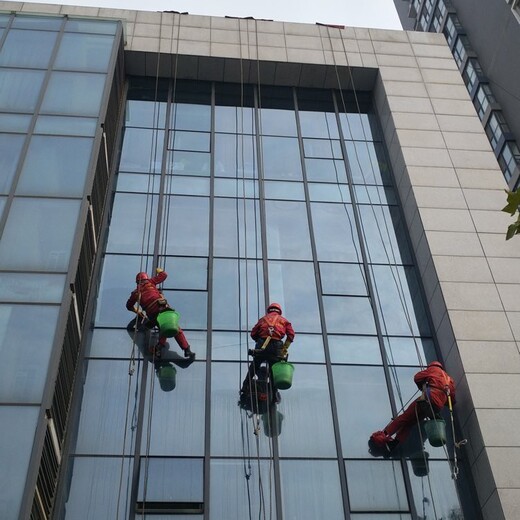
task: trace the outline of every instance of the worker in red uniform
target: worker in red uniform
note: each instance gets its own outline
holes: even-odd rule
[[[144,318],[143,311],[146,315],[146,320],[145,324],[149,329],[158,325],[156,319],[159,313],[171,309],[163,294],[158,290],[157,285],[161,284],[168,276],[164,270],[157,268],[155,277],[149,278],[146,272],[141,272],[136,275],[136,281],[137,287],[132,292],[126,304],[126,308],[130,311],[135,313],[140,317]],[[184,351],[184,357],[192,359],[196,356],[191,350],[187,340],[180,326],[178,332],[174,337],[179,346]],[[160,335],[157,346],[150,346],[150,351],[156,358],[160,358],[162,348],[166,345],[167,338]]]
[[[406,440],[412,427],[420,420],[427,418],[433,419],[447,403],[449,395],[453,404],[455,403],[455,385],[453,380],[444,370],[441,362],[435,361],[429,364],[426,369],[415,374],[414,381],[423,394],[410,405],[404,412],[389,423],[383,431],[374,432],[370,438],[370,442],[378,448],[382,448],[390,452]],[[391,437],[395,434],[395,438]]]
[[[287,350],[294,339],[295,333],[291,323],[286,318],[282,316],[282,307],[277,303],[271,303],[266,310],[266,315],[261,318],[251,330],[251,336],[255,343],[255,349],[249,349],[248,354],[253,356],[253,360],[249,367],[248,372],[242,385],[241,393],[246,393],[250,386],[250,382],[257,372],[264,361],[271,365],[287,357]],[[282,339],[286,337],[285,343]]]

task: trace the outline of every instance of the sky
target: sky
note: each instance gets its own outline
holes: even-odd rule
[[[54,0],[31,0],[35,3],[45,3],[88,6],[151,11],[163,11],[170,10],[202,15],[247,17],[251,16],[257,19],[305,23],[324,23],[351,26],[387,29],[402,29],[392,0],[258,0],[254,2],[246,0],[92,0],[66,0],[62,2]]]

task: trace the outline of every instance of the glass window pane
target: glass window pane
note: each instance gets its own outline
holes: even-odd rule
[[[391,511],[408,510],[408,506],[403,476],[400,461],[381,461],[345,461],[350,505],[352,511],[360,510]]]
[[[265,181],[264,185],[265,195],[265,199],[292,200],[298,200],[303,201],[305,198],[303,183],[297,182],[269,181]]]
[[[322,261],[346,261],[359,263],[361,259],[360,247],[357,236],[354,217],[351,206],[347,204],[333,204],[311,203],[311,210],[317,254],[317,258]]]
[[[166,225],[166,230],[170,232],[165,245],[167,255],[208,256],[209,240],[209,199],[205,197],[195,197],[173,196],[169,198],[168,215]],[[162,242],[165,239],[161,237]]]
[[[22,271],[29,270],[53,272],[66,272],[68,268],[71,250],[81,202],[77,200],[43,199],[18,198],[13,199],[0,245],[0,267],[7,270]],[[49,228],[54,231],[49,234]],[[25,240],[19,240],[21,235]]]
[[[291,321],[296,334],[306,332],[310,333],[321,332],[321,326],[318,306],[315,276],[313,263],[307,262],[279,262],[269,261],[269,300],[279,302],[282,306],[285,316]]]
[[[127,310],[125,306],[127,300],[135,287],[135,277],[137,273],[146,269],[146,265],[151,265],[151,261],[142,263],[140,256],[106,255],[104,259],[103,268],[98,294],[96,313],[96,326],[104,326],[125,327],[135,315]],[[129,352],[131,348],[131,341],[129,344]]]
[[[279,438],[280,452],[281,457],[336,457],[337,452],[334,439],[332,417],[326,369],[324,365],[297,364],[294,371],[292,388],[288,392],[283,392],[281,403],[277,405],[277,409],[284,417]],[[309,414],[312,409],[312,421]]]
[[[79,32],[103,34],[115,34],[119,23],[114,21],[96,20],[74,19],[68,18],[65,28],[65,31],[70,32]]]
[[[263,271],[261,262],[252,260],[247,262],[247,271],[245,260],[240,261],[240,274],[238,270],[238,260],[215,259],[213,269],[213,329],[248,330],[258,319],[263,313]],[[239,327],[239,317],[242,321]],[[244,302],[248,302],[247,308]]]
[[[44,71],[26,70],[0,69],[0,90],[3,94],[0,98],[0,110],[19,112],[34,112],[44,77]]]
[[[256,142],[254,136],[245,136],[229,134],[215,134],[215,176],[219,177],[254,178],[258,178],[258,172],[256,154]]]
[[[0,176],[0,193],[8,194],[10,190],[13,179],[20,157],[21,150],[25,140],[25,135],[5,134],[0,134],[0,171],[2,172]]]
[[[93,142],[92,138],[67,137],[33,136],[30,141],[23,167],[16,189],[16,195],[36,195],[82,197],[83,194]]]
[[[207,258],[199,258],[167,257],[162,266],[169,275],[166,283],[169,288],[176,289],[207,290],[208,264]]]
[[[394,365],[410,365],[415,366],[428,364],[426,360],[431,360],[436,358],[434,343],[432,339],[424,338],[396,337],[384,337],[385,347],[389,364]]]
[[[308,186],[310,202],[328,202],[349,203],[351,199],[348,186],[344,184],[335,184],[313,183],[309,183]]]
[[[87,367],[76,448],[75,452],[82,454],[103,454],[122,455],[123,440],[127,436],[125,454],[130,455],[133,450],[131,446],[135,440],[135,431],[132,417],[136,395],[136,386],[138,382],[138,376],[129,376],[128,369],[128,361],[89,360]],[[130,394],[130,406],[125,405]]]
[[[253,134],[255,131],[253,116],[253,109],[249,107],[219,106],[215,106],[215,132],[221,132],[236,133]]]
[[[340,116],[340,120],[343,133],[345,139],[361,141],[372,140],[372,133],[371,122],[372,118],[367,113],[350,113],[346,114],[342,113]]]
[[[368,441],[372,432],[383,429],[386,424],[391,420],[392,415],[387,387],[383,367],[343,366],[335,364],[332,368],[342,446],[344,457],[361,458],[368,458]],[[362,396],[363,404],[360,404],[360,396]]]
[[[165,124],[166,107],[166,103],[155,101],[154,102],[137,100],[128,100],[126,105],[125,116],[125,123],[126,127],[137,127],[160,128],[164,128]]]
[[[0,218],[2,218],[2,216],[4,209],[6,203],[7,197],[0,197]]]
[[[94,72],[107,72],[114,41],[113,36],[96,35],[65,33],[62,38],[58,52],[53,67],[54,69],[75,70]]]
[[[246,455],[248,443],[258,443],[258,453],[255,446],[255,454],[261,457],[270,456],[270,439],[263,430],[258,436],[254,436],[253,425],[246,410],[242,410],[238,405],[238,399],[240,387],[247,372],[247,363],[232,363],[212,362],[211,392],[211,456],[229,456],[242,457]]]
[[[17,302],[54,303],[61,303],[62,301],[65,284],[65,275],[25,273],[21,274],[15,273],[0,273],[0,301]]]
[[[47,134],[51,134],[75,136],[94,136],[97,128],[97,119],[93,118],[66,117],[56,116],[39,116],[36,122],[34,133]]]
[[[261,245],[260,212],[258,200],[241,200],[216,198],[214,201],[214,256],[243,256],[261,258]],[[240,253],[238,249],[240,246]]]
[[[90,343],[86,355],[93,358],[99,357],[106,358],[130,358],[132,350],[134,337],[134,331],[129,332],[124,329],[108,329],[96,328],[91,333]],[[130,321],[131,315],[129,312],[127,321]],[[136,338],[136,346],[139,340]]]
[[[146,486],[146,501],[155,502],[203,502],[203,459],[157,458],[147,458],[141,458],[139,480],[138,501],[143,501],[145,497],[145,473],[147,477]]]
[[[6,27],[9,21],[11,15],[3,14],[1,15],[0,16],[0,27]]]
[[[397,266],[371,266],[374,277],[374,287],[378,294],[378,310],[381,314],[383,333],[397,336],[430,335],[430,330],[418,280],[414,269]]]
[[[107,245],[107,251],[111,252],[132,253],[141,253],[144,244],[149,244],[150,239],[150,233],[155,230],[155,223],[157,207],[157,197],[153,196],[149,197],[143,194],[138,194],[116,193],[114,199],[112,210],[112,217]],[[135,280],[135,272],[131,280]]]
[[[312,258],[312,254],[308,224],[307,211],[305,204],[300,202],[288,202],[266,201],[267,248],[269,258],[274,259],[298,259],[307,260]]]
[[[80,518],[84,520],[97,520],[104,517],[113,518],[118,518],[118,502],[124,497],[123,501],[130,496],[131,475],[133,470],[132,458],[127,459],[123,462],[119,457],[114,458],[94,457],[74,457],[71,463],[70,491],[64,509],[64,520],[75,520]],[[125,505],[119,504],[119,513],[125,510]]]
[[[29,115],[15,114],[7,114],[3,113],[5,114],[0,114],[0,132],[8,132],[27,133],[32,118],[33,117]]]
[[[383,151],[382,144],[378,143],[356,142],[346,141],[347,154],[354,184],[365,184],[391,185],[391,177],[387,163]]]
[[[178,103],[174,105],[172,113],[171,128],[179,130],[209,131],[211,126],[211,105],[204,105],[184,103]]]
[[[382,361],[379,343],[377,337],[373,336],[338,336],[328,335],[329,350],[332,363],[366,364],[375,365],[381,365]]]
[[[289,350],[289,357],[291,362],[305,362],[324,363],[325,361],[323,339],[321,335],[315,334],[304,334],[298,333],[293,344],[291,346]]]
[[[63,21],[63,17],[49,17],[41,16],[23,15],[17,14],[14,19],[11,27],[14,28],[31,29],[52,30],[56,31],[60,29]]]
[[[299,111],[299,116],[302,135],[304,137],[310,137],[334,139],[339,138],[338,130],[336,120],[336,114],[321,112]]]
[[[338,140],[312,139],[303,139],[303,142],[305,157],[318,158],[322,158],[341,159],[343,155],[340,144]]]
[[[396,514],[388,513],[362,513],[360,514],[351,514],[350,516],[351,520],[412,520],[411,514],[399,513],[394,513]]]
[[[302,177],[300,151],[297,139],[293,138],[264,137],[262,140],[262,146],[264,169],[264,179],[278,179],[301,180]]]
[[[126,128],[125,131],[119,168],[124,171],[147,172],[161,173],[162,155],[164,135],[164,131],[135,128]]]
[[[210,133],[206,132],[180,131],[171,131],[169,137],[170,140],[169,145],[169,149],[176,150],[210,152]]]
[[[86,116],[98,116],[100,109],[101,101],[106,79],[104,74],[85,73],[53,72],[51,75],[42,104],[41,109],[41,113],[58,114],[64,114]]]
[[[343,510],[339,474],[336,461],[318,460],[311,461],[301,460],[281,460],[280,465],[282,484],[283,513],[285,518],[304,520],[326,519],[331,520],[344,520],[345,514]]]
[[[327,329],[328,333],[359,334],[375,334],[376,330],[371,303],[369,299],[364,297],[352,297],[324,296],[323,299]]]
[[[325,263],[321,262],[319,265],[323,294],[352,295],[364,296],[367,295],[367,290],[365,278],[361,264],[347,264]]]
[[[214,194],[217,198],[218,196],[227,197],[236,197],[241,198],[245,197],[252,198],[259,198],[259,189],[257,180],[251,180],[240,178],[235,179],[221,178],[214,178]]]
[[[238,360],[246,358],[247,350],[250,346],[251,340],[248,332],[225,332],[213,331],[212,334],[211,350],[212,354],[212,360]]]
[[[45,31],[16,30],[14,29],[9,31],[0,53],[0,66],[43,69],[47,69],[56,40],[57,33]]]
[[[462,519],[463,516],[457,496],[457,492],[455,482],[451,477],[449,465],[447,461],[430,461],[428,462],[429,470],[428,481],[432,486],[424,485],[424,478],[417,477],[413,475],[413,471],[410,471],[413,496],[416,506],[418,512],[423,513],[427,517],[447,518]],[[411,461],[406,463],[411,467]]]
[[[210,176],[210,154],[206,152],[177,151],[173,152],[168,152],[166,168],[167,173],[184,175],[203,176]]]
[[[23,402],[38,403],[42,400],[45,381],[54,338],[59,308],[55,305],[13,305],[1,304],[0,309],[0,354],[3,360],[0,370],[0,402]],[[19,351],[13,345],[23,346],[24,355],[20,356]]]
[[[263,108],[260,110],[261,128],[262,135],[293,136],[297,135],[295,112],[287,110],[275,109],[267,109]]]
[[[183,357],[170,361],[164,360],[148,365],[148,369],[156,373],[152,390],[149,382],[146,394],[144,417],[149,417],[150,396],[153,392],[153,410],[149,429],[148,424],[144,426],[141,449],[141,453],[147,453],[152,456],[156,455],[199,456],[204,456],[204,432],[205,396],[205,364],[196,362],[187,367]],[[161,374],[163,370],[168,376],[172,367],[176,373],[174,390],[167,386],[161,385]],[[149,441],[149,448],[147,452],[147,445]]]
[[[345,183],[347,182],[345,164],[343,160],[320,159],[312,158],[306,158],[305,163],[307,179],[311,181],[338,183],[338,182]]]
[[[163,292],[170,305],[180,313],[180,324],[184,330],[190,328],[207,330],[207,293],[200,291],[170,291],[165,288]],[[177,347],[173,339],[169,345],[174,345],[172,350],[176,351]],[[188,341],[191,339],[188,336]]]
[[[356,201],[360,204],[398,205],[398,200],[392,187],[386,186],[360,185],[354,185],[355,197]]]
[[[159,193],[161,179],[159,174],[141,174],[135,173],[119,172],[117,178],[117,190],[120,192],[136,192],[155,194]]]
[[[412,260],[406,235],[407,231],[406,227],[401,218],[400,213],[398,208],[394,206],[372,206],[360,205],[359,210],[367,251],[368,259],[370,263],[380,263],[391,264],[398,263],[411,264]]]
[[[249,479],[244,478],[244,460],[226,460],[212,459],[210,469],[211,476],[210,497],[210,520],[237,519],[243,519],[250,518],[250,513],[253,512],[253,518],[258,518],[258,511],[264,511],[268,504],[274,504],[274,487],[265,484],[274,480],[273,467],[268,461],[258,460],[248,471]],[[276,520],[276,513],[273,507],[273,511],[269,511],[269,520]],[[250,490],[263,489],[263,495]]]
[[[39,407],[0,406],[0,424],[2,424],[2,441],[0,445],[0,467],[10,469],[5,478],[5,484],[0,489],[0,502],[2,506],[2,520],[16,520],[20,518],[19,514],[26,480],[30,457],[33,445],[36,426],[39,411]]]

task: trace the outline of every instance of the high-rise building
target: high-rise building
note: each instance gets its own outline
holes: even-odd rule
[[[505,242],[504,177],[443,35],[157,12],[0,2],[0,311],[2,339],[0,343],[0,515],[2,519],[157,519],[242,520],[253,518],[316,520],[515,519],[520,502],[517,436],[520,392],[518,239]],[[368,451],[368,437],[420,395],[412,376],[432,360],[440,360],[457,383],[454,423],[445,409],[447,444],[432,447],[422,424],[397,450],[382,457]],[[238,402],[249,361],[250,329],[272,301],[278,302],[297,332],[288,357],[295,370],[291,389],[280,391],[281,398]],[[133,315],[124,308],[139,271],[153,275],[156,267],[167,271],[162,293],[180,314],[180,323],[197,359],[187,360],[171,337],[160,361],[147,352],[157,341],[156,330],[136,331],[127,326]]]
[[[518,85],[520,81],[520,59],[517,50],[520,43],[520,3],[516,0],[490,1],[472,0],[394,0],[403,29],[436,32],[444,34],[495,154],[510,188],[517,188],[520,181],[520,150],[518,145],[520,137],[520,99],[518,95]]]

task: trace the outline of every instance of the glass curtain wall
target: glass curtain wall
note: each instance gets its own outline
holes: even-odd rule
[[[424,461],[418,434],[404,457],[373,458],[366,444],[371,433],[381,428],[417,394],[412,375],[435,356],[434,342],[378,126],[369,97],[344,92],[185,82],[149,84],[137,79],[130,82],[121,159],[89,353],[79,428],[64,518],[134,518],[143,512],[159,519],[196,518],[242,520],[249,518],[292,519],[410,520],[414,518],[463,518],[445,450],[426,445],[429,471],[421,472],[416,460]],[[256,414],[238,405],[240,387],[248,367],[249,332],[270,301],[279,302],[297,334],[288,356],[295,369],[292,388],[282,392],[281,401]],[[162,288],[171,305],[181,313],[181,324],[197,359],[187,363],[172,338],[160,364],[153,364],[146,348],[157,336],[137,334],[125,328],[132,315],[124,308],[138,271],[152,273],[156,266],[165,268],[169,275]],[[166,388],[160,376],[166,364],[176,374],[175,386]]]

